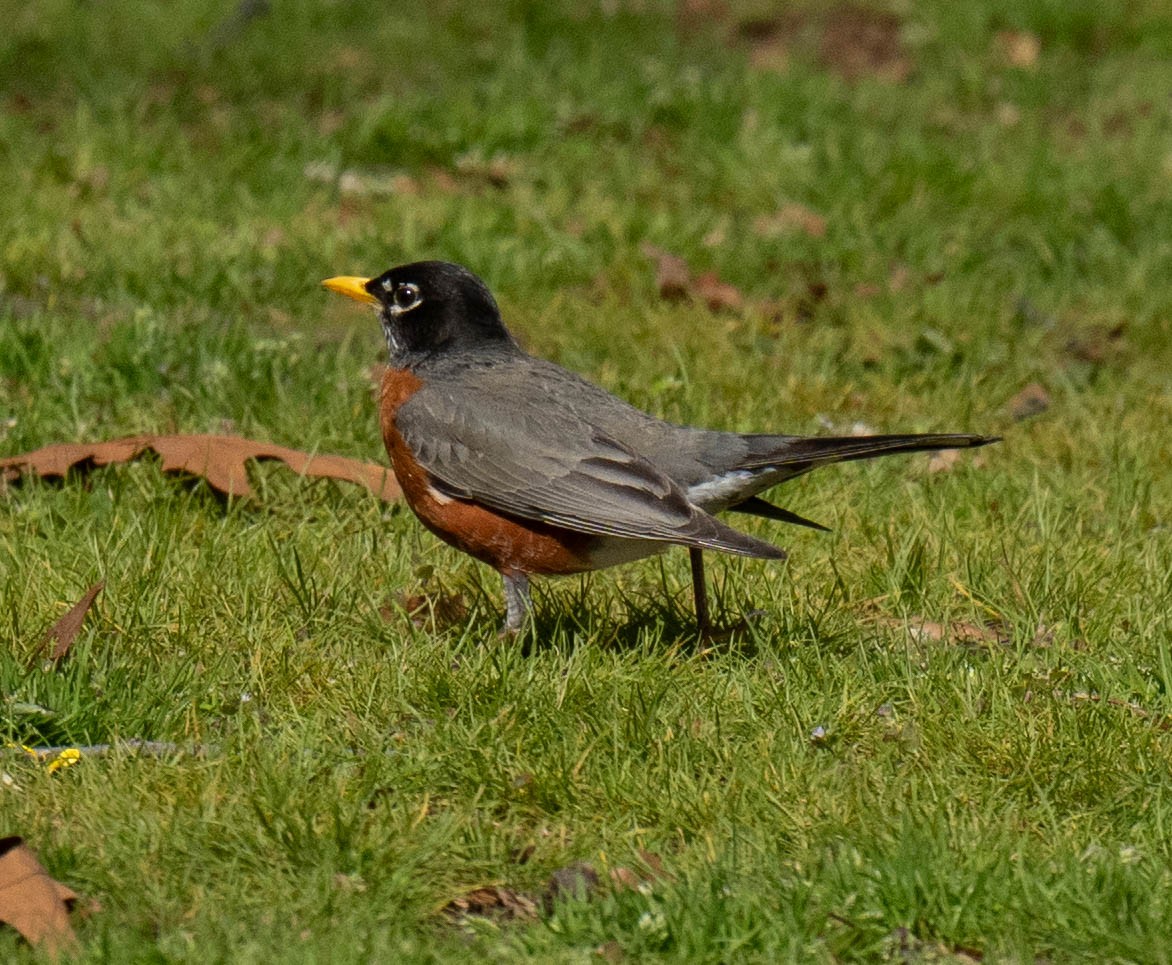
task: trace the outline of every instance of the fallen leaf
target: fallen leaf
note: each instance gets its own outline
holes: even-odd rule
[[[631,869],[620,866],[611,869],[609,873],[612,883],[617,890],[637,890],[642,881]]]
[[[73,890],[51,878],[32,851],[25,845],[19,836],[0,838],[0,920],[12,927],[30,944],[44,949],[55,958],[59,952],[76,947],[77,941],[69,921],[69,910],[78,897]]]
[[[671,880],[671,876],[665,871],[661,857],[653,852],[642,850],[638,853],[642,867],[634,870],[624,866],[620,866],[610,869],[609,875],[613,886],[617,890],[638,890],[651,882],[663,880]]]
[[[1014,421],[1022,421],[1040,414],[1044,412],[1050,407],[1051,397],[1044,387],[1037,383],[1030,383],[1017,393],[1009,402],[1009,408]]]
[[[753,223],[753,230],[761,238],[774,238],[789,234],[804,234],[812,238],[823,238],[827,231],[827,222],[825,217],[805,205],[795,202],[786,202],[773,214],[759,216]]]
[[[676,25],[681,34],[686,35],[710,31],[712,24],[724,19],[728,13],[726,0],[681,0],[676,5]]]
[[[1123,338],[1126,330],[1126,324],[1121,322],[1109,327],[1105,326],[1096,326],[1083,330],[1068,340],[1064,347],[1065,352],[1077,360],[1094,365],[1101,365],[1119,353],[1124,346]]]
[[[965,622],[951,622],[947,623],[928,620],[921,616],[912,616],[907,618],[885,617],[877,618],[875,622],[882,626],[906,629],[910,636],[917,642],[949,643],[974,646],[1008,642],[1008,637],[1001,627],[990,625],[981,625]]]
[[[456,194],[461,192],[461,186],[457,179],[446,169],[439,167],[432,167],[427,170],[429,187],[443,194]]]
[[[508,888],[497,886],[488,886],[475,889],[451,901],[442,909],[442,913],[450,919],[458,921],[471,917],[482,917],[505,921],[514,920],[531,920],[537,917],[537,905],[531,897],[523,893]]]
[[[661,856],[653,852],[642,849],[639,852],[639,858],[646,868],[650,878],[657,880],[661,879],[668,880],[672,880],[672,876],[665,870]]]
[[[748,44],[748,59],[751,66],[758,70],[775,73],[784,73],[789,70],[792,52],[795,47],[800,47],[805,39],[808,18],[803,12],[795,10],[785,10],[773,16],[749,18],[740,22],[735,30],[737,39]]]
[[[1010,66],[1021,69],[1031,69],[1036,68],[1041,49],[1040,39],[1035,35],[1027,32],[1011,31],[1002,31],[996,34],[994,41],[1001,55]]]
[[[911,73],[911,62],[904,54],[900,39],[901,21],[893,14],[864,7],[847,4],[832,8],[824,22],[819,52],[822,63],[848,81],[855,81],[867,77],[889,82],[898,83],[905,81]]]
[[[781,30],[767,31],[763,30],[754,35],[752,29],[744,30],[748,25],[742,25],[742,34],[752,37],[749,52],[749,65],[757,70],[777,74],[784,74],[790,69],[792,37]]]
[[[643,253],[654,261],[656,273],[656,287],[661,297],[669,301],[680,301],[693,298],[703,302],[712,311],[740,312],[745,306],[745,296],[734,286],[720,279],[716,272],[706,272],[694,278],[687,263],[683,258],[647,243],[642,249]]]
[[[246,466],[248,460],[279,460],[299,475],[348,481],[364,486],[384,500],[390,501],[401,497],[401,491],[391,469],[376,464],[328,454],[313,454],[273,444],[236,436],[196,434],[192,435],[143,435],[92,443],[58,443],[27,453],[0,459],[0,481],[14,481],[27,474],[48,478],[62,478],[70,471],[130,461],[151,450],[161,456],[163,472],[183,472],[201,477],[218,492],[239,497],[251,495]]]
[[[647,244],[642,247],[643,253],[655,263],[657,289],[661,297],[670,301],[682,300],[688,297],[691,285],[691,272],[685,260],[653,245]]]
[[[514,849],[510,856],[510,860],[517,865],[526,865],[536,850],[536,844],[529,843],[520,848]]]
[[[104,581],[100,581],[89,588],[80,600],[55,622],[46,634],[45,643],[55,642],[49,658],[52,662],[58,662],[67,655],[83,625],[85,617],[98,595],[104,587]]]
[[[592,865],[586,862],[576,862],[554,872],[548,881],[544,893],[544,904],[548,911],[558,899],[585,899],[598,889],[600,880],[597,872]]]
[[[437,592],[429,593],[423,591],[409,594],[405,593],[396,596],[397,607],[385,604],[378,609],[384,621],[390,622],[404,612],[409,620],[417,627],[433,624],[437,630],[466,623],[470,607],[469,601],[465,593],[449,592],[441,589]]]
[[[705,272],[696,278],[693,287],[693,292],[712,312],[721,311],[740,312],[744,306],[744,295],[734,286],[721,280],[715,272]]]

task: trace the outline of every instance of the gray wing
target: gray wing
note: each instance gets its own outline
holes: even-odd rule
[[[690,502],[679,485],[632,449],[582,418],[577,411],[540,404],[542,393],[532,393],[532,386],[502,387],[471,402],[463,394],[447,391],[441,382],[426,385],[398,409],[395,426],[440,490],[519,518],[543,521],[583,533],[681,544],[755,557],[783,558],[783,550],[732,529]]]

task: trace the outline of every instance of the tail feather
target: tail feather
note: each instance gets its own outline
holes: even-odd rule
[[[826,532],[831,532],[828,527],[803,517],[793,512],[777,506],[757,496],[753,496],[727,508],[733,512],[739,512],[788,523]]]
[[[749,443],[750,453],[738,467],[743,469],[766,468],[789,469],[784,477],[789,478],[825,464],[872,458],[891,454],[977,447],[1000,441],[1000,437],[965,434],[905,434],[838,437],[797,437],[754,435],[742,437]]]

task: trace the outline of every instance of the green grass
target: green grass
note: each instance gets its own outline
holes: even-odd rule
[[[727,643],[704,649],[693,640],[685,554],[539,587],[537,640],[498,640],[503,603],[495,575],[424,534],[408,511],[339,484],[302,482],[273,467],[256,472],[256,498],[230,504],[145,462],[55,484],[30,481],[0,491],[0,678],[4,739],[39,746],[142,738],[203,747],[202,755],[96,757],[54,774],[14,754],[4,759],[0,832],[24,835],[53,874],[103,906],[79,928],[85,962],[601,961],[596,950],[631,961],[931,961],[977,950],[989,961],[1169,961],[1172,794],[1172,474],[1172,130],[1167,81],[1172,22],[1159,3],[897,3],[909,79],[845,81],[818,59],[818,15],[805,20],[781,73],[754,68],[741,23],[770,14],[756,2],[685,23],[665,4],[380,5],[292,0],[251,21],[232,21],[233,4],[4,3],[0,103],[0,454],[142,432],[232,431],[305,448],[382,459],[369,371],[384,349],[372,318],[317,288],[319,279],[432,256],[465,263],[489,282],[523,343],[668,418],[743,430],[963,430],[1004,434],[1006,441],[932,475],[921,458],[831,469],[790,486],[784,504],[834,527],[831,536],[736,520],[791,550],[787,565],[711,558],[709,568],[722,614],[764,613]],[[575,863],[636,868],[643,849],[663,859],[662,880],[543,907],[536,921],[451,923],[439,909],[483,884],[540,894],[552,873]],[[755,307],[737,315],[660,302],[643,245],[650,241],[737,285]],[[51,670],[38,660],[43,631],[98,578],[107,586],[67,662]],[[759,237],[753,221],[792,201],[825,215],[827,234]],[[903,620],[998,626],[999,639],[975,644],[915,635]],[[403,594],[467,606],[467,616],[412,623],[402,611]],[[1042,44],[1034,67],[1009,66],[996,36],[1029,30]],[[1051,397],[1047,412],[1014,422],[1011,399],[1033,381]],[[33,959],[6,933],[0,957]],[[356,174],[378,191],[346,191]]]

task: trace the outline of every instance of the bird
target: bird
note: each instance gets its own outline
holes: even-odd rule
[[[487,285],[467,268],[445,261],[420,261],[392,268],[375,277],[339,276],[323,280],[323,287],[375,308],[390,352],[379,395],[380,432],[406,502],[425,527],[447,543],[494,568],[502,576],[506,608],[503,633],[517,634],[531,619],[530,578],[590,572],[657,554],[677,545],[689,549],[697,624],[702,635],[712,632],[702,554],[705,550],[778,561],[787,556],[779,546],[730,527],[715,514],[728,510],[823,530],[821,525],[765,500],[762,492],[827,464],[901,453],[975,447],[998,441],[996,437],[961,433],[874,435],[842,437],[736,433],[669,423],[643,411],[563,367],[525,352],[509,330]]]

